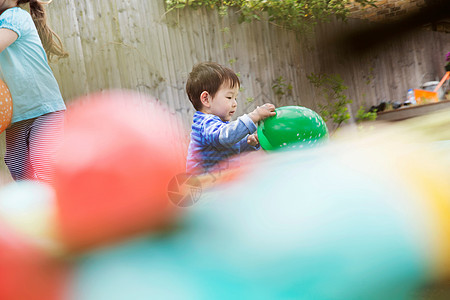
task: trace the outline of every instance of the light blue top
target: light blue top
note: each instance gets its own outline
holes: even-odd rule
[[[12,123],[37,117],[47,113],[61,110],[65,110],[66,107],[60,92],[58,84],[47,61],[47,56],[43,47],[32,18],[28,12],[18,7],[14,7],[6,10],[0,16],[0,28],[6,28],[16,32],[18,36],[17,40],[0,53],[0,69],[4,80],[10,90],[13,101],[13,114]]]

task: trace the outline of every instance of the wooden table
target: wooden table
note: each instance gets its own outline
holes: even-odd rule
[[[386,121],[398,121],[414,117],[420,116],[437,111],[443,109],[450,108],[450,100],[443,100],[438,102],[426,104],[410,106],[388,111],[385,111],[377,113],[377,120]]]

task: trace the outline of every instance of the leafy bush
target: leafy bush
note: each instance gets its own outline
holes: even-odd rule
[[[336,129],[340,127],[342,123],[347,122],[350,117],[347,106],[347,104],[354,102],[343,93],[348,87],[344,85],[343,81],[339,74],[317,74],[313,73],[306,77],[318,90],[320,95],[326,100],[326,104],[318,104],[320,110],[319,113],[325,121],[332,120],[337,125]]]
[[[376,120],[377,116],[377,114],[376,110],[374,111],[368,111],[363,107],[365,106],[360,106],[360,107],[357,112],[356,118],[356,122],[359,123],[363,122],[364,121],[371,121]]]
[[[229,7],[236,8],[239,15],[239,22],[250,22],[254,20],[266,20],[282,27],[300,32],[308,31],[319,21],[327,21],[332,15],[345,20],[349,12],[349,0],[166,0],[166,11],[188,7],[195,9],[202,7],[217,8],[221,15],[226,15]],[[369,5],[375,6],[376,0],[354,0],[363,6]]]

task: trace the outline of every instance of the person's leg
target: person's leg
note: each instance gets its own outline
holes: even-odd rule
[[[30,162],[34,171],[36,179],[51,184],[54,180],[54,165],[57,153],[63,141],[64,127],[64,111],[59,111],[47,114],[46,114],[35,119],[31,128],[29,139],[29,144]]]
[[[31,119],[18,122],[5,130],[6,140],[6,151],[4,160],[11,174],[12,178],[16,181],[21,180],[34,179],[34,172],[30,164],[29,157],[29,147],[28,138],[31,125],[35,119]]]

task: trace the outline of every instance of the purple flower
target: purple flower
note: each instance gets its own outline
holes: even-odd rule
[[[450,52],[448,52],[446,56],[446,61],[450,61]]]

